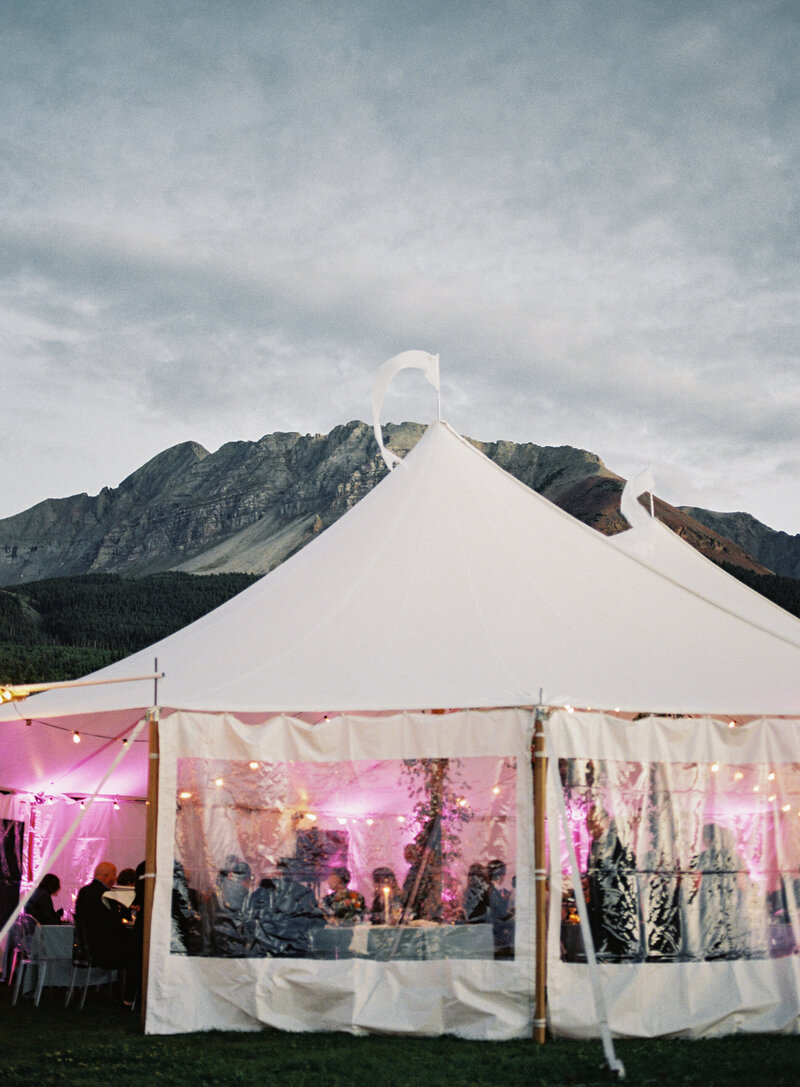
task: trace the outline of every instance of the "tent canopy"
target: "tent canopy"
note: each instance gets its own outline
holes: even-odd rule
[[[343,518],[280,567],[219,608],[153,646],[94,674],[99,679],[151,673],[155,657],[166,676],[157,687],[160,706],[265,717],[277,712],[325,713],[543,704],[671,713],[791,714],[800,711],[800,646],[790,630],[778,632],[747,617],[731,596],[713,600],[638,561],[504,472],[443,422],[435,422],[401,464]],[[111,752],[155,698],[150,681],[50,691],[3,709],[6,762],[0,786],[63,792],[89,790],[97,783],[102,755],[89,757],[97,747]],[[103,792],[142,796],[146,759],[142,747],[120,767]],[[87,746],[74,748],[71,730],[80,729]]]
[[[629,529],[609,538],[613,546],[709,601],[751,623],[800,646],[800,620],[727,573],[648,512],[637,500],[649,481],[643,472],[626,483],[621,500],[622,512],[631,525]]]

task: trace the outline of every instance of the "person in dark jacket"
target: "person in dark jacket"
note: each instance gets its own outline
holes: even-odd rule
[[[294,876],[297,867],[290,858],[281,858],[278,862],[278,878],[264,878],[251,897],[250,909],[251,919],[251,938],[249,955],[290,958],[305,958],[311,953],[311,940],[313,930],[324,925],[324,918],[311,889]]]
[[[495,950],[495,959],[512,959],[514,955],[515,922],[514,917],[514,903],[511,891],[502,886],[506,873],[506,865],[501,859],[493,859],[487,865],[487,875],[489,883],[488,918],[492,925]]]
[[[228,855],[224,868],[219,870],[215,892],[208,901],[205,922],[210,940],[210,954],[215,957],[244,957],[248,954],[249,936],[247,929],[251,874],[250,864],[235,855]]]
[[[91,883],[81,888],[76,899],[75,915],[76,937],[85,946],[93,965],[109,969],[124,970],[126,976],[125,1003],[130,1003],[136,993],[141,965],[131,928],[125,925],[119,912],[111,909],[103,902],[103,895],[116,884],[116,868],[111,862],[103,861],[95,868],[94,877]]]
[[[470,865],[464,898],[463,909],[466,922],[472,924],[490,922],[490,885],[487,871],[484,865],[476,862]]]
[[[42,879],[25,907],[25,912],[36,919],[42,925],[57,925],[62,922],[63,914],[63,907],[56,910],[53,904],[53,896],[59,893],[61,885],[58,876],[52,873],[48,873]]]

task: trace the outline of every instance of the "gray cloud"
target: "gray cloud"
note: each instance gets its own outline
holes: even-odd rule
[[[800,533],[798,322],[799,10],[779,2],[607,3],[297,3],[62,3],[5,0],[0,62],[0,190],[2,198],[0,325],[6,395],[27,410],[13,414],[0,438],[11,471],[0,517],[47,496],[114,484],[159,448],[190,437],[210,447],[277,429],[317,431],[368,413],[371,374],[386,357],[413,345],[442,353],[444,414],[465,434],[589,447],[624,475],[651,461],[664,498],[718,508],[745,508],[774,526]],[[428,390],[410,380],[389,391],[389,416],[430,418],[436,408]]]

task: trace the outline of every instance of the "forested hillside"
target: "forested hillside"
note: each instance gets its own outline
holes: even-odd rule
[[[257,580],[256,575],[240,574],[198,575],[170,572],[137,579],[105,574],[49,579],[0,590],[0,683],[43,682],[77,678],[153,643],[200,617]],[[758,575],[734,566],[725,566],[726,571],[800,618],[800,580],[772,575]]]
[[[793,578],[771,574],[765,575],[760,575],[737,566],[733,566],[723,563],[722,568],[748,586],[780,606],[785,610],[800,617],[800,579]]]
[[[127,579],[117,575],[103,574],[49,579],[0,590],[0,682],[15,683],[42,682],[77,678],[149,645],[202,616],[257,580],[256,575],[228,574],[201,576],[178,573],[165,573],[139,579]]]

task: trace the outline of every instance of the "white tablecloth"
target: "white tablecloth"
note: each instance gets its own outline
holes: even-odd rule
[[[64,925],[39,926],[35,931],[33,945],[33,959],[46,963],[46,974],[44,984],[50,986],[69,987],[72,970],[72,952],[74,933],[74,926]],[[23,995],[28,995],[34,992],[38,979],[38,969],[27,968],[23,981]]]
[[[491,924],[466,925],[436,925],[421,927],[413,925],[393,926],[360,924],[352,926],[327,926],[313,931],[312,942],[315,955],[324,958],[364,957],[382,961],[401,960],[494,959],[494,945]]]

